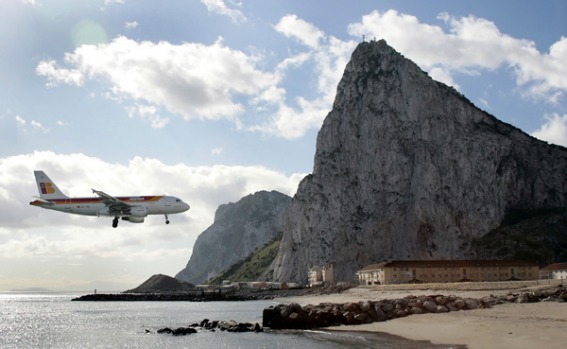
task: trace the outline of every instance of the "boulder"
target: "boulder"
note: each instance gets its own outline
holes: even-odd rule
[[[479,300],[471,298],[467,298],[466,300],[465,298],[465,304],[467,309],[474,309],[478,308],[479,304],[480,304]]]
[[[437,305],[435,302],[428,300],[423,303],[423,307],[426,311],[431,313],[435,313],[437,309]]]
[[[171,332],[172,335],[177,336],[187,335],[197,333],[197,331],[195,328],[191,327],[181,327],[177,328]]]
[[[529,297],[527,293],[522,293],[517,297],[515,302],[518,303],[528,303],[529,301]]]

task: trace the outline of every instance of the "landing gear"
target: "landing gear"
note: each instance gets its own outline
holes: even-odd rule
[[[112,227],[115,228],[118,226],[119,217],[114,217],[112,224]]]
[[[168,216],[169,215],[165,214],[165,220],[166,218],[165,223],[167,224],[171,223],[170,222],[168,218]]]

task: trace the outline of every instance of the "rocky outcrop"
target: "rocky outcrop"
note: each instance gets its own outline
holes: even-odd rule
[[[491,295],[483,298],[463,298],[452,295],[410,296],[400,299],[386,299],[378,301],[364,301],[340,304],[324,303],[317,305],[310,305],[302,306],[296,303],[282,304],[263,309],[263,326],[275,329],[308,329],[344,325],[355,325],[383,321],[413,315],[429,313],[443,313],[481,308],[488,308],[497,304],[510,303],[555,302],[564,303],[567,299],[567,291],[560,287],[552,290],[519,293],[500,296]]]
[[[526,212],[564,209],[558,215],[564,215],[567,202],[567,149],[542,142],[480,110],[454,89],[432,79],[415,64],[401,55],[383,41],[361,43],[353,53],[339,85],[332,111],[328,114],[318,135],[313,173],[302,181],[286,215],[282,244],[274,265],[274,280],[305,282],[308,269],[313,266],[334,263],[336,281],[351,281],[356,271],[370,263],[393,259],[449,259],[476,258],[471,242],[500,227],[510,212]]]
[[[284,214],[291,201],[290,197],[276,191],[262,191],[247,196],[235,203],[231,203],[219,206],[215,214],[214,223],[202,233],[198,237],[194,246],[192,254],[185,268],[176,275],[177,279],[194,283],[200,283],[218,274],[235,263],[245,258],[258,248],[263,246],[283,231],[283,220]]]
[[[214,332],[218,331],[225,332],[234,332],[238,333],[247,332],[263,332],[263,328],[257,323],[241,322],[237,322],[233,320],[225,321],[221,321],[215,320],[211,321],[208,319],[204,319],[199,323],[194,323],[186,327],[179,327],[174,329],[167,327],[158,329],[156,332],[159,334],[170,334],[174,336],[188,335],[205,331],[208,332]],[[152,333],[152,331],[147,328],[146,333]]]
[[[157,293],[178,292],[182,292],[194,289],[194,285],[190,283],[181,281],[169,276],[161,274],[157,274],[152,276],[147,280],[136,288],[125,291],[125,293]]]

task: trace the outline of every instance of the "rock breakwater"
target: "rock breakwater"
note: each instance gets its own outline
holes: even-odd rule
[[[155,331],[159,334],[170,334],[175,336],[188,335],[204,331],[213,332],[219,331],[224,332],[235,332],[239,333],[244,332],[263,332],[263,328],[257,323],[241,322],[237,322],[233,320],[227,321],[223,321],[215,320],[211,321],[208,319],[204,319],[199,323],[194,323],[186,327],[179,327],[174,329],[167,327],[162,328]],[[151,330],[146,330],[146,332],[151,333]]]
[[[560,286],[555,289],[531,292],[511,293],[501,296],[492,295],[481,298],[465,298],[452,295],[408,296],[401,299],[387,299],[376,301],[363,301],[339,304],[327,303],[302,306],[296,303],[282,304],[263,309],[263,326],[275,329],[306,329],[345,325],[355,325],[383,321],[413,315],[428,313],[441,313],[482,308],[489,308],[497,304],[510,303],[551,302],[567,302],[567,291]]]

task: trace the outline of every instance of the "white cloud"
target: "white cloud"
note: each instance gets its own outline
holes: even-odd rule
[[[104,5],[108,5],[116,3],[117,4],[123,4],[127,1],[125,0],[105,0],[103,1]]]
[[[327,37],[316,27],[292,15],[287,15],[275,26],[276,30],[289,37],[295,37],[307,47],[308,51],[297,54],[285,60],[280,64],[278,72],[282,75],[286,69],[294,68],[309,61],[313,61],[317,96],[310,100],[301,96],[296,98],[297,109],[282,100],[271,123],[261,129],[281,135],[287,138],[302,137],[310,128],[319,129],[325,117],[331,109],[336,92],[336,88],[342,76],[345,67],[356,44],[352,41],[344,42],[332,36]]]
[[[454,84],[452,77],[453,72],[468,72],[472,69],[494,70],[503,66],[512,68],[515,74],[517,84],[526,88],[529,95],[538,98],[544,98],[551,102],[557,101],[567,87],[567,38],[563,37],[550,47],[549,53],[540,53],[532,41],[514,38],[501,32],[494,23],[485,19],[472,16],[456,18],[444,12],[437,17],[449,28],[447,33],[442,27],[422,23],[414,16],[399,13],[393,9],[382,13],[376,11],[364,16],[361,22],[350,25],[348,30],[351,35],[362,37],[385,39],[389,44],[427,70],[434,73],[436,78],[449,84]]]
[[[83,83],[83,73],[79,70],[59,68],[54,60],[50,60],[46,61],[41,61],[36,68],[36,73],[41,76],[46,76],[48,80],[47,86],[53,86],[59,83],[63,83],[71,85],[81,86]]]
[[[32,120],[29,122],[19,115],[16,115],[16,121],[17,125],[25,131],[27,131],[28,127],[27,128],[28,124],[33,130],[38,130],[43,132],[44,133],[48,133],[50,129],[44,126],[39,122],[35,120]]]
[[[554,114],[546,118],[547,120],[539,129],[532,133],[532,136],[548,142],[567,147],[567,114],[562,115]]]
[[[245,107],[234,100],[239,96],[257,96],[278,82],[273,74],[262,72],[256,68],[256,58],[224,46],[221,39],[210,46],[193,43],[185,43],[176,45],[165,42],[154,43],[147,41],[138,42],[124,37],[118,37],[108,44],[100,45],[84,45],[65,55],[66,64],[75,67],[71,69],[59,68],[54,61],[41,61],[37,68],[38,74],[47,77],[50,84],[63,83],[81,85],[84,79],[102,79],[110,81],[112,94],[117,98],[163,107],[172,113],[182,116],[186,119],[217,119],[226,118],[235,120]]]
[[[166,42],[135,41],[121,36],[106,44],[81,46],[71,53],[66,53],[63,65],[51,60],[41,61],[36,68],[38,74],[46,77],[50,86],[60,83],[80,86],[88,80],[101,80],[110,85],[108,97],[125,104],[129,114],[148,121],[156,128],[165,127],[169,121],[167,112],[189,119],[209,120],[228,119],[241,130],[268,132],[284,138],[302,137],[309,129],[318,129],[332,106],[337,86],[346,65],[357,42],[340,40],[326,34],[314,25],[294,15],[285,15],[272,27],[286,37],[297,39],[304,48],[285,57],[270,71],[260,69],[264,64],[262,56],[247,54],[224,45],[221,39],[211,45],[192,43],[173,44]],[[384,38],[395,48],[417,63],[435,79],[459,88],[454,78],[455,73],[477,75],[484,70],[493,70],[508,66],[525,94],[535,98],[545,98],[552,103],[558,103],[562,99],[567,88],[567,38],[563,38],[550,47],[549,54],[538,53],[533,42],[514,38],[500,32],[495,24],[485,19],[473,17],[454,18],[445,13],[438,15],[441,25],[423,24],[416,17],[391,10],[384,13],[376,11],[362,17],[361,22],[350,25],[348,30],[351,35]],[[288,74],[293,70],[301,70],[305,77],[301,84],[309,86],[309,95],[292,94],[286,86]],[[225,2],[206,2],[212,8],[226,6]]]
[[[216,147],[212,149],[211,150],[211,154],[217,156],[221,154],[222,154],[223,150],[223,148],[221,147]]]
[[[46,77],[50,87],[59,83],[80,86],[88,80],[102,80],[110,83],[109,98],[121,102],[126,102],[126,108],[130,116],[136,116],[150,121],[155,128],[162,128],[169,122],[168,118],[160,116],[160,107],[174,114],[183,116],[186,120],[197,119],[206,120],[229,119],[240,129],[272,133],[285,138],[301,137],[307,130],[320,127],[322,121],[331,108],[337,85],[356,42],[345,42],[326,36],[315,26],[289,14],[281,19],[274,28],[286,36],[298,38],[300,43],[306,45],[306,50],[285,58],[276,67],[274,72],[265,72],[258,69],[260,58],[226,47],[220,39],[211,46],[194,43],[173,44],[166,42],[139,42],[123,37],[118,37],[108,44],[84,45],[65,55],[65,67],[52,60],[39,62],[36,70],[39,75]],[[299,69],[306,63],[314,64],[314,69],[304,84],[314,84],[314,97],[292,96],[293,100],[287,101],[287,91],[280,86],[289,69]],[[264,115],[260,124],[244,112],[250,107]]]
[[[208,11],[214,13],[227,16],[235,23],[245,22],[246,18],[243,13],[239,10],[231,8],[229,8],[223,0],[200,0],[206,6]],[[241,7],[242,5],[241,3],[231,2],[232,5]]]
[[[124,27],[128,30],[136,28],[140,25],[139,24],[137,21],[129,21],[124,24]]]
[[[490,109],[490,105],[488,101],[484,98],[480,98],[479,100],[480,104],[484,106],[485,107]]]
[[[111,98],[118,100],[128,100],[131,105],[127,109],[130,116],[137,116],[150,121],[155,128],[165,127],[169,119],[159,116],[159,106],[188,120],[196,118],[213,120],[227,117],[242,129],[270,132],[286,138],[301,137],[309,128],[318,128],[331,107],[337,85],[355,43],[341,41],[333,37],[326,38],[320,34],[311,36],[326,39],[316,45],[309,41],[305,41],[308,50],[284,59],[273,73],[259,71],[256,67],[259,58],[228,48],[219,40],[210,46],[192,43],[176,45],[165,42],[138,42],[120,36],[106,45],[84,45],[65,55],[65,62],[70,68],[60,68],[54,60],[40,62],[37,68],[38,75],[46,76],[50,85],[61,83],[81,86],[85,80],[102,79],[109,81],[111,85]],[[297,68],[311,59],[315,66],[316,92],[318,96],[311,100],[299,96],[294,102],[298,107],[293,109],[285,102],[286,91],[277,85],[285,78],[286,70]],[[256,125],[240,118],[247,106],[235,101],[242,96],[249,97],[249,105],[264,113],[274,110],[273,117],[262,125]],[[295,18],[313,33],[321,32],[311,25]]]
[[[18,115],[16,115],[16,122],[19,126],[24,127],[26,124],[26,120],[20,116]]]
[[[206,166],[192,167],[182,164],[167,165],[155,159],[134,158],[127,164],[108,163],[82,154],[58,154],[46,151],[0,158],[0,218],[0,264],[36,263],[40,258],[45,260],[55,274],[64,272],[58,270],[60,264],[78,260],[83,268],[83,277],[89,277],[90,268],[96,269],[95,264],[113,260],[115,265],[124,269],[123,273],[140,282],[154,273],[165,273],[174,274],[182,269],[189,259],[192,246],[197,236],[213,222],[215,210],[221,204],[238,201],[242,197],[260,190],[276,190],[292,196],[304,174],[285,175],[261,166]],[[117,229],[111,228],[111,219],[71,215],[30,206],[29,203],[38,192],[33,174],[34,169],[42,169],[56,182],[60,189],[70,196],[92,197],[91,188],[102,190],[112,195],[142,195],[165,194],[178,196],[191,205],[191,209],[186,213],[169,216],[171,224],[165,226],[163,217],[149,216],[143,224],[120,223]],[[30,264],[25,269],[30,276],[37,272]]]
[[[277,31],[283,34],[287,37],[293,37],[307,46],[314,49],[318,47],[321,40],[325,38],[324,33],[312,24],[305,21],[299,18],[295,15],[286,15],[280,19],[280,21],[274,27]]]
[[[134,117],[137,116],[150,121],[153,128],[159,129],[165,127],[169,123],[169,119],[160,116],[156,107],[151,105],[141,105],[137,104],[126,108],[130,117]]]

